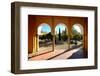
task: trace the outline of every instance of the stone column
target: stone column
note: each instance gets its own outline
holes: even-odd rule
[[[39,36],[40,35],[36,34],[36,51],[39,51]]]
[[[87,35],[88,31],[86,26],[85,24],[84,31],[84,36],[83,34],[84,38],[84,56],[87,57],[88,53],[88,46],[87,48],[88,44],[88,35],[87,37],[88,33]]]
[[[70,49],[70,41],[71,37],[69,36],[71,36],[70,29],[68,29],[68,49]]]
[[[50,18],[52,19],[52,26],[51,24],[52,28],[51,26],[52,37],[53,35],[52,42],[52,51],[55,51],[55,26],[54,21],[54,17]]]
[[[52,29],[52,36],[53,34],[52,43],[52,51],[56,50],[55,49],[55,29],[53,24]]]
[[[37,51],[36,47],[37,49],[36,44],[37,39],[36,38],[36,34],[34,32],[33,39],[33,52],[31,53],[35,54]]]
[[[71,18],[69,18],[68,21],[68,49],[70,49],[70,44],[71,40],[70,42],[71,38]]]
[[[88,42],[88,38],[87,34],[88,36],[87,32],[88,34],[87,26],[88,25],[84,24],[83,31],[83,45],[84,57],[87,57],[88,55],[88,46],[87,48]]]

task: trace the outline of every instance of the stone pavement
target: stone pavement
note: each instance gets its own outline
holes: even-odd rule
[[[63,59],[67,59],[75,53],[81,48],[83,47],[79,47],[79,48],[74,49],[64,53],[58,56],[53,58],[53,60]]]
[[[55,51],[43,54],[30,58],[29,60],[48,60],[48,59],[53,57],[65,51],[64,49],[62,50],[58,51],[60,50],[55,50]]]
[[[83,46],[76,48],[69,51],[70,50],[62,49],[63,50],[59,49],[61,50],[56,50],[52,52],[50,52],[43,54],[33,57],[29,58],[29,60],[49,60],[54,59],[52,60],[62,59],[66,59],[70,58],[68,59],[79,58],[84,58],[82,47]],[[80,51],[81,51],[81,52],[80,53]]]
[[[71,56],[70,55],[69,59],[75,59],[86,58],[84,55],[83,49],[81,48]]]

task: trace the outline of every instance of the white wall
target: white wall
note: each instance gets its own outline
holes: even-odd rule
[[[11,42],[10,37],[11,39],[10,35],[11,37],[11,17],[10,12],[11,14],[10,10],[11,12],[10,7],[11,9],[10,4],[10,3],[14,1],[28,1],[33,2],[48,3],[61,4],[76,5],[80,5],[93,6],[97,6],[99,7],[98,12],[99,12],[98,15],[99,18],[98,19],[98,25],[100,24],[99,20],[100,20],[100,0],[1,0],[0,3],[0,76],[15,76],[17,75],[15,75],[11,73],[10,72],[10,65],[11,55],[10,57],[11,53]],[[26,75],[24,74],[26,76],[56,76],[54,75],[59,76],[83,76],[81,75],[86,76],[84,75],[89,76],[99,76],[100,68],[100,59],[98,59],[98,65],[99,63],[98,67],[99,66],[98,70],[89,70],[73,71],[58,72],[46,73],[30,74],[26,74]],[[98,46],[100,46],[99,41],[100,43],[100,34],[98,36]],[[98,58],[100,58],[100,48],[98,48],[98,54],[99,54]],[[100,33],[100,27],[99,25],[98,28],[98,33]],[[22,76],[23,76],[23,74],[20,75],[17,76]]]

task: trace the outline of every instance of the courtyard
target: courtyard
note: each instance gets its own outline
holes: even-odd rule
[[[59,16],[43,16],[33,15],[29,15],[28,18],[29,22],[28,23],[28,59],[31,60],[42,60],[59,59],[69,59],[75,57],[73,58],[77,58],[79,57],[76,55],[83,56],[79,58],[84,58],[88,57],[88,49],[87,51],[88,44],[87,46],[88,38],[87,21],[88,21],[87,17],[69,17],[65,16],[67,17]],[[76,54],[73,56],[74,53],[79,53],[77,54]]]
[[[68,46],[69,46],[67,42],[61,42],[60,44],[56,44],[55,47],[55,51],[52,51],[52,45],[51,44],[44,46],[40,47],[40,49],[34,56],[30,54],[29,56],[30,56],[29,60],[44,60],[57,59],[68,59],[70,56],[72,59],[71,55],[72,57],[73,53],[80,51],[78,50],[82,51],[82,52],[78,54],[82,55],[82,57],[84,57],[83,54],[82,46],[82,42],[78,42],[78,44],[77,45],[73,44],[70,45],[70,50],[69,52]],[[75,57],[77,57],[76,55]],[[50,51],[50,49],[51,49],[51,50]]]

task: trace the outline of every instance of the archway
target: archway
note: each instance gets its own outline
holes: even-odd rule
[[[71,42],[70,40],[71,44],[71,47],[74,48],[79,46],[83,46],[83,32],[84,34],[83,28],[81,24],[74,24],[72,28],[71,37]]]
[[[55,50],[64,51],[68,49],[68,31],[67,27],[64,23],[60,23],[56,25],[55,30]]]
[[[37,39],[38,43],[38,54],[46,53],[47,52],[52,51],[52,38],[51,29],[50,25],[46,23],[43,23],[39,25],[38,30],[38,41]]]

